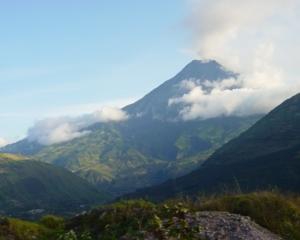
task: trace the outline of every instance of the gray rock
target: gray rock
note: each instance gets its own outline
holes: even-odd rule
[[[223,212],[200,212],[191,215],[190,218],[194,220],[194,224],[198,224],[201,226],[202,230],[199,236],[199,239],[214,240],[277,240],[281,240],[282,238],[274,234],[253,222],[249,217],[240,216],[240,215]]]
[[[210,240],[281,240],[283,239],[260,226],[247,217],[235,214],[231,214],[226,212],[206,211],[194,213],[189,212],[180,217],[172,217],[172,225],[168,224],[170,219],[162,219],[162,227],[163,231],[158,234],[159,231],[141,231],[140,233],[143,238],[133,238],[127,235],[123,236],[120,240],[134,240],[138,239],[151,240],[177,240],[181,239]],[[177,229],[181,236],[170,235],[170,225],[172,229]],[[186,234],[189,234],[189,237],[185,238]]]

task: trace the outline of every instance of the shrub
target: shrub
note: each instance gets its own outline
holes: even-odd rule
[[[9,223],[10,229],[11,234],[16,238],[14,239],[23,240],[27,240],[44,239],[43,236],[47,234],[47,229],[40,225],[35,223],[23,221],[18,219],[9,219]]]
[[[95,238],[104,239],[127,239],[171,239],[172,237],[176,239],[193,239],[194,234],[198,234],[201,228],[189,225],[188,216],[189,210],[180,203],[173,205],[169,205],[165,204],[161,205],[157,205],[143,200],[136,200],[134,201],[122,201],[93,211],[87,215],[81,216],[72,220],[68,227],[75,230],[79,235],[83,232],[90,232]]]
[[[40,220],[40,224],[41,224],[46,227],[53,230],[61,230],[65,227],[64,226],[65,223],[63,218],[51,215],[45,215],[47,216],[43,216]]]

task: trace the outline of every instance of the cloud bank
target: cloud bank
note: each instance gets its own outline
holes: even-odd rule
[[[181,112],[181,117],[186,120],[198,118],[208,118],[223,115],[248,115],[258,113],[266,113],[285,99],[300,91],[300,72],[299,68],[300,56],[300,49],[299,45],[300,37],[299,31],[300,11],[300,3],[296,0],[247,0],[243,1],[237,0],[193,0],[188,2],[190,6],[190,13],[186,23],[191,31],[193,45],[190,51],[199,59],[206,60],[215,59],[226,68],[241,75],[235,79],[228,79],[218,82],[212,83],[213,87],[208,91],[201,85],[196,85],[189,89],[188,93],[178,98],[170,99],[170,104],[184,103],[186,107]],[[223,86],[229,84],[228,88]]]
[[[81,137],[91,132],[84,129],[93,124],[99,122],[115,122],[127,120],[128,118],[127,114],[119,108],[109,107],[105,107],[91,114],[86,114],[81,116],[75,117],[64,117],[50,118],[39,121],[31,128],[28,130],[27,137],[29,141],[37,142],[43,145],[50,145],[67,141],[71,140],[75,138]]]
[[[8,143],[9,145],[8,141],[3,138],[0,138],[0,147],[3,147],[7,145]]]

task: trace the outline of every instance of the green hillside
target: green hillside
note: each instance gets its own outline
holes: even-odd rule
[[[150,188],[141,190],[129,196],[132,197],[148,197],[152,199],[159,200],[171,197],[175,195],[186,194],[193,195],[199,192],[218,192],[238,189],[245,191],[250,191],[260,189],[278,188],[284,191],[300,192],[300,93],[280,105],[253,126],[238,137],[226,144],[218,150],[197,170],[180,178],[176,178],[157,186]]]
[[[167,179],[185,174],[201,164],[213,151],[246,129],[256,121],[258,117],[239,118],[225,118],[213,119],[205,121],[183,122],[171,122],[131,120],[123,123],[115,124],[100,124],[93,127],[91,134],[66,143],[50,146],[44,149],[34,156],[38,160],[43,161],[67,168],[86,179],[100,188],[106,190],[115,195],[120,195],[127,192],[133,191],[138,188],[148,186],[162,182]]]
[[[252,159],[261,158],[273,154],[275,155],[281,152],[285,152],[289,153],[297,158],[296,150],[300,147],[300,94],[299,94],[286,101],[272,111],[265,117],[259,121],[252,127],[238,138],[234,139],[225,146],[219,149],[210,159],[206,164],[208,165],[227,164],[244,161],[246,162]],[[286,159],[286,163],[289,164],[288,159]]]
[[[81,208],[90,206],[94,204],[103,202],[106,196],[100,193],[88,183],[72,173],[60,168],[44,163],[28,159],[21,156],[9,154],[0,154],[0,215],[6,215],[19,216],[29,218],[34,218],[36,214],[54,213],[61,214],[70,214],[82,210]]]

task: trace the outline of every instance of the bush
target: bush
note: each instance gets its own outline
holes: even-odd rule
[[[64,226],[65,222],[63,218],[51,215],[45,215],[47,216],[43,216],[40,220],[40,224],[41,224],[49,229],[56,230],[60,230],[64,229]]]
[[[14,238],[18,240],[27,240],[44,239],[43,236],[44,236],[48,233],[47,229],[42,226],[41,226],[38,224],[24,221],[17,219],[9,219],[10,225],[10,231]]]
[[[79,235],[77,234],[72,230],[71,230],[68,232],[60,235],[57,240],[92,240],[92,238],[89,233],[86,232]]]
[[[158,205],[142,200],[137,200],[133,201],[124,201],[120,202],[94,210],[90,213],[73,219],[68,226],[70,230],[74,229],[77,233],[76,237],[80,235],[83,232],[90,232],[93,237],[97,239],[131,239],[171,239],[171,238],[188,240],[189,239],[196,239],[192,236],[200,231],[199,227],[191,226],[187,218],[189,210],[180,203],[171,206],[166,204],[162,205]]]

